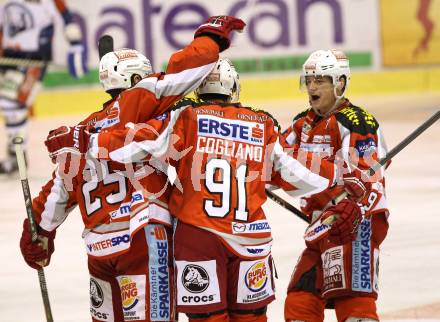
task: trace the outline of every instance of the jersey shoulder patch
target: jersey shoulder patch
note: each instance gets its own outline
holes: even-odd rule
[[[176,102],[170,110],[175,110],[179,109],[183,107],[191,106],[194,107],[202,104],[202,102],[193,98],[185,97],[180,100]]]
[[[260,109],[253,107],[246,106],[242,106],[240,107],[245,108],[259,114],[263,114],[270,118],[273,122],[275,127],[280,131],[280,126],[278,122],[275,117],[274,117],[268,112],[262,109]]]
[[[361,134],[361,135],[374,134],[376,133],[379,126],[377,121],[374,116],[364,109],[360,107],[350,104],[350,105],[342,109],[335,114],[337,121],[341,123],[345,127],[351,131]]]
[[[293,118],[293,122],[295,122],[299,119],[306,116],[307,114],[311,109],[312,108],[307,108],[307,109],[303,111],[298,114]]]

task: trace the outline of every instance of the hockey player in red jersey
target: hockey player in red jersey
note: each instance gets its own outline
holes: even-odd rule
[[[79,206],[85,227],[83,235],[86,246],[90,276],[90,310],[93,321],[174,321],[174,297],[171,234],[171,219],[168,208],[168,181],[164,173],[154,172],[145,178],[141,172],[127,173],[124,166],[114,162],[80,157],[76,154],[67,152],[81,152],[81,139],[77,134],[81,132],[98,132],[113,129],[123,129],[128,122],[144,122],[164,112],[185,94],[195,89],[212,69],[218,58],[219,52],[229,48],[231,31],[243,29],[245,24],[239,19],[232,17],[211,17],[207,22],[199,27],[191,44],[171,56],[166,73],[152,74],[151,65],[147,58],[135,50],[123,49],[109,52],[102,57],[100,63],[100,81],[104,88],[112,97],[101,110],[92,114],[75,127],[61,127],[50,133],[46,143],[52,158],[58,161],[58,168],[33,202],[40,238],[44,243],[32,244],[27,221],[25,219],[20,245],[25,261],[33,268],[48,265],[54,246],[55,231],[74,207]],[[62,149],[54,148],[66,136],[70,139],[71,145]],[[141,186],[132,185],[134,176]]]
[[[70,73],[76,77],[83,75],[87,70],[87,57],[82,35],[79,25],[74,22],[72,13],[68,10],[63,0],[43,0],[39,1],[17,0],[2,1],[0,8],[0,109],[5,121],[7,140],[7,154],[6,159],[0,162],[0,174],[8,174],[16,172],[18,168],[12,143],[13,138],[18,136],[23,137],[26,145],[27,137],[26,129],[29,111],[41,86],[41,82],[45,74],[47,65],[52,59],[52,48],[55,20],[59,14],[63,18],[65,39],[70,43],[67,60]]]
[[[324,320],[324,309],[327,304],[335,307],[338,321],[378,321],[375,302],[378,290],[378,263],[379,247],[386,235],[388,227],[388,212],[384,189],[383,169],[371,180],[373,189],[359,202],[364,216],[355,241],[345,240],[345,245],[337,245],[330,242],[310,243],[314,235],[315,222],[341,191],[341,187],[333,187],[319,193],[310,195],[302,199],[302,210],[309,216],[312,223],[307,230],[306,237],[307,246],[297,263],[288,288],[288,293],[285,303],[285,321],[297,321],[318,322]],[[382,131],[374,117],[365,110],[352,104],[344,95],[349,84],[350,76],[349,61],[343,52],[334,50],[318,50],[310,55],[304,64],[301,79],[301,86],[307,90],[311,107],[296,116],[293,123],[283,135],[287,145],[303,151],[313,152],[328,160],[342,159],[348,164],[356,166],[362,170],[366,170],[387,153]]]
[[[182,100],[167,117],[161,117],[146,124],[130,125],[132,129],[103,131],[97,134],[80,133],[84,141],[90,141],[89,152],[94,156],[130,164],[150,157],[163,158],[177,168],[177,176],[169,202],[169,210],[178,220],[175,228],[174,241],[177,293],[177,310],[187,314],[190,321],[267,321],[266,307],[274,298],[271,250],[271,228],[261,207],[266,200],[265,181],[282,186],[292,196],[321,192],[336,181],[333,163],[323,161],[315,174],[299,161],[288,155],[280,145],[277,121],[265,112],[246,107],[237,102],[239,94],[238,75],[229,60],[221,59],[196,91],[202,101]],[[327,237],[332,238],[333,233],[341,230],[345,234],[356,230],[356,223],[360,217],[360,209],[353,201],[345,200],[328,210],[322,219],[338,212],[340,219],[328,231]],[[345,177],[349,190],[365,195],[367,189],[361,181],[352,181],[354,173]]]

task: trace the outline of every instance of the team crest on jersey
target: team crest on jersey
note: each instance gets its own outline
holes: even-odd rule
[[[343,258],[343,246],[338,246],[329,249],[324,252],[321,256],[322,261],[323,265],[323,276],[324,280],[323,287],[323,294],[327,293],[328,291],[332,291],[345,288],[345,274]]]
[[[302,127],[302,132],[306,134],[312,129],[312,126],[309,124],[305,122],[304,123]]]
[[[225,119],[210,115],[197,115],[198,127],[198,135],[200,136],[213,137],[242,142],[254,145],[262,146],[264,142],[264,128],[261,124],[254,122],[250,122],[238,120]]]

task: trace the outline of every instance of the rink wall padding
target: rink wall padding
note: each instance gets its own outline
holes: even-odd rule
[[[420,68],[392,70],[384,72],[360,71],[356,70],[352,72],[350,84],[347,95],[389,94],[404,93],[440,92],[440,66],[431,68]],[[41,117],[80,114],[90,113],[99,109],[109,96],[101,90],[98,84],[94,83],[89,85],[71,86],[54,89],[45,89],[37,98],[34,109],[34,116]],[[241,81],[241,101],[251,103],[255,101],[270,101],[296,99],[307,99],[306,93],[299,91],[299,72],[289,74],[256,75],[243,77]]]

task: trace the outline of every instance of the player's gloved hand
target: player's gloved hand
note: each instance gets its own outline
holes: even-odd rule
[[[25,219],[23,223],[23,228],[22,235],[20,241],[20,247],[22,255],[26,263],[31,267],[37,270],[48,265],[50,261],[51,256],[54,251],[54,241],[56,233],[55,231],[51,232],[46,231],[38,227],[38,239],[33,244],[29,227],[29,220]]]
[[[356,239],[357,233],[362,217],[361,209],[356,203],[355,201],[348,199],[344,199],[337,204],[326,209],[321,216],[321,222],[327,223],[331,225],[328,236],[328,239],[334,243],[341,245],[352,241]]]
[[[326,209],[317,220],[310,224],[306,231],[304,238],[306,243],[310,247],[319,247],[319,242],[326,239],[336,244],[341,245],[354,240],[356,238],[358,227],[362,219],[361,211],[358,205],[353,201],[346,198],[337,204]]]
[[[66,153],[71,153],[79,155],[85,154],[87,152],[89,144],[90,136],[93,132],[93,127],[82,125],[78,125],[73,127],[62,126],[54,130],[50,131],[45,141],[46,146],[50,157],[55,164],[56,160],[56,157],[61,154]]]
[[[64,30],[66,39],[69,41],[70,45],[67,55],[67,61],[69,73],[75,78],[79,78],[88,72],[87,56],[87,52],[85,44],[84,45],[81,29],[77,23],[70,23],[66,25]]]
[[[241,19],[231,16],[212,16],[206,20],[203,24],[199,26],[195,33],[194,38],[202,36],[208,36],[215,40],[219,46],[221,52],[225,50],[230,47],[230,42],[231,32],[234,31],[242,32],[246,25]]]
[[[368,179],[367,175],[363,173],[357,169],[355,169],[350,172],[343,175],[344,188],[348,195],[348,198],[354,201],[359,202],[369,193],[372,188],[371,183]]]

